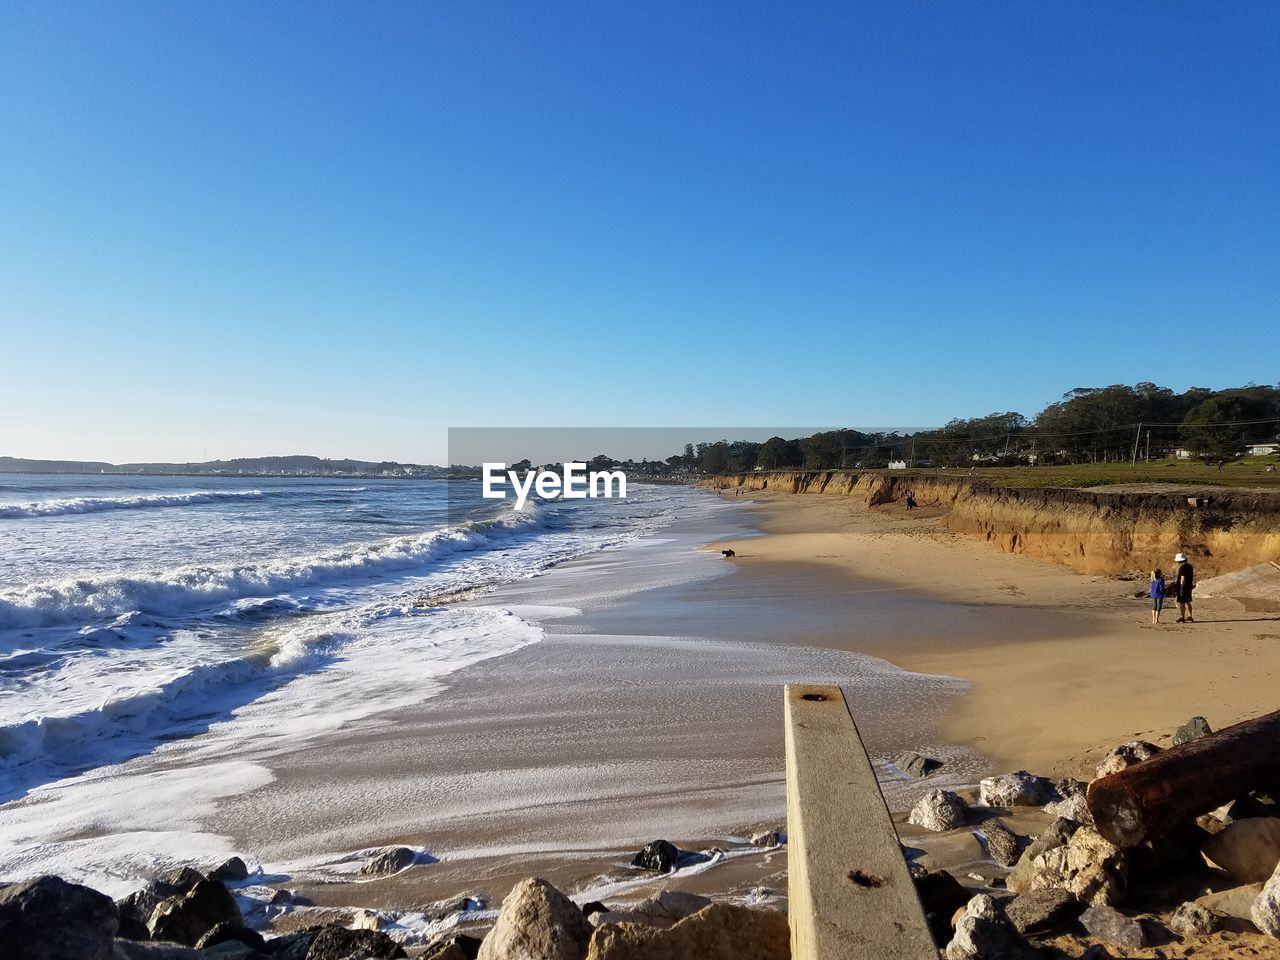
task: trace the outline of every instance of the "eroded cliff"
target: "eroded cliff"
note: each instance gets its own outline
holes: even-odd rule
[[[1157,566],[1170,569],[1172,556],[1181,549],[1193,560],[1200,578],[1225,573],[1280,558],[1280,495],[1216,489],[1197,499],[1180,492],[1139,493],[1049,488],[1005,488],[981,479],[933,474],[836,471],[777,471],[711,477],[699,482],[703,487],[849,496],[871,507],[903,501],[909,489],[921,505],[945,508],[947,526],[956,532],[993,543],[1002,550],[1060,563],[1087,574],[1118,574],[1148,571]]]

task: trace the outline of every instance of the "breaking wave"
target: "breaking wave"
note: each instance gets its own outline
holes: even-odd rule
[[[130,510],[186,506],[228,501],[261,499],[266,495],[260,490],[239,491],[200,491],[188,493],[105,497],[81,497],[59,498],[22,504],[0,504],[0,518],[15,519],[91,513],[120,510]]]
[[[412,536],[403,536],[306,555],[224,566],[186,565],[169,570],[130,574],[111,574],[40,582],[14,590],[0,591],[0,628],[31,628],[114,617],[136,611],[156,615],[171,615],[220,603],[283,593],[300,588],[365,581],[420,568],[456,553],[485,549],[515,534],[532,531],[540,525],[537,512],[527,511],[488,521],[477,521]]]

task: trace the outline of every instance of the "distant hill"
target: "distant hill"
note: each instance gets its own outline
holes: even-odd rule
[[[29,473],[169,475],[300,476],[387,476],[436,478],[449,475],[448,469],[442,466],[410,464],[389,461],[373,462],[348,459],[335,460],[304,455],[219,460],[196,463],[134,463],[114,464],[102,462],[26,459],[0,456],[0,473]]]

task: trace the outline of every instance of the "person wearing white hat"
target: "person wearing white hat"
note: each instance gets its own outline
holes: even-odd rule
[[[1194,569],[1183,552],[1179,552],[1174,556],[1174,561],[1179,564],[1176,570],[1174,585],[1175,596],[1179,611],[1178,623],[1194,623],[1192,600],[1192,594],[1194,587]]]

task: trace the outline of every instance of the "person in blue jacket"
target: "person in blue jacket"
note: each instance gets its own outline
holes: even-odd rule
[[[1164,599],[1166,595],[1166,586],[1163,574],[1159,568],[1153,571],[1148,595],[1152,598],[1152,624],[1159,624]]]

